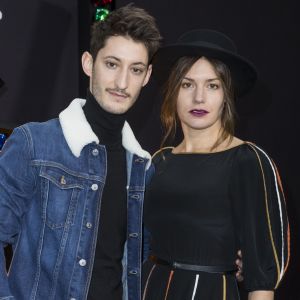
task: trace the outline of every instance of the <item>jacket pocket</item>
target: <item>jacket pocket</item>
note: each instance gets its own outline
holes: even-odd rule
[[[75,216],[78,199],[81,191],[84,187],[80,178],[58,167],[50,166],[42,166],[40,172],[41,180],[42,184],[41,188],[42,198],[42,217],[51,229],[58,229],[67,226],[73,225]]]

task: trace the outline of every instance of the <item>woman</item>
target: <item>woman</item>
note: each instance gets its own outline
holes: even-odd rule
[[[254,144],[242,140],[234,136],[234,97],[243,95],[253,87],[256,79],[256,72],[251,63],[237,54],[233,42],[226,36],[218,32],[207,30],[197,30],[184,34],[176,44],[165,47],[158,51],[154,61],[155,75],[161,83],[166,81],[164,102],[162,108],[162,121],[166,128],[166,136],[163,142],[174,135],[177,123],[181,125],[183,140],[178,146],[160,149],[153,157],[155,172],[148,188],[144,214],[145,225],[151,236],[151,255],[144,265],[143,278],[143,300],[183,300],[190,299],[212,300],[239,299],[235,276],[234,260],[237,250],[241,248],[243,255],[244,286],[249,292],[248,299],[255,300],[263,299],[267,300],[274,299],[274,293],[288,265],[289,255],[288,224],[283,193],[275,165],[266,153]]]

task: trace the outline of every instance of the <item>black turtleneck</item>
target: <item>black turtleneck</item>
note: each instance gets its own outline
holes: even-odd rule
[[[100,299],[111,300],[122,300],[122,263],[121,263],[127,231],[127,209],[126,186],[127,182],[126,163],[126,154],[122,144],[122,130],[125,120],[125,114],[118,115],[107,112],[103,110],[91,93],[88,91],[86,104],[83,108],[86,117],[94,132],[98,137],[101,144],[105,145],[107,152],[107,174],[104,188],[101,200],[101,206],[99,228],[93,271],[88,296],[88,300]]]

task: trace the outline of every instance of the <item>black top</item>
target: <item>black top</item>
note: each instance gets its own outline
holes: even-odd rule
[[[126,166],[126,154],[122,144],[122,136],[121,132],[125,121],[125,114],[119,115],[109,113],[103,110],[95,99],[92,94],[88,92],[87,101],[83,109],[86,117],[94,132],[98,137],[101,144],[105,145],[107,152],[107,172],[105,184],[102,196],[99,227],[95,257],[91,282],[88,297],[89,300],[97,299],[118,300],[122,300],[122,267],[121,260],[123,256],[124,244],[126,239],[127,227],[127,211],[126,188],[127,181]]]
[[[213,153],[197,153],[173,154],[170,149],[165,150],[154,157],[155,172],[146,194],[144,218],[145,225],[152,235],[151,246],[152,254],[167,261],[204,265],[234,265],[238,249],[242,250],[243,256],[245,285],[248,290],[270,290],[276,287],[284,272],[287,262],[288,253],[287,244],[287,219],[283,196],[274,166],[265,153],[255,146],[247,143],[221,152]],[[152,285],[152,289],[159,288]]]

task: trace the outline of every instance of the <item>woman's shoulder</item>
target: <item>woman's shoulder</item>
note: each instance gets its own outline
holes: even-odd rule
[[[252,142],[248,141],[244,141],[243,146],[238,148],[239,149],[237,157],[238,164],[243,166],[248,167],[252,165],[258,166],[262,168],[265,167],[272,167],[274,164],[273,160],[269,154],[261,147]]]

